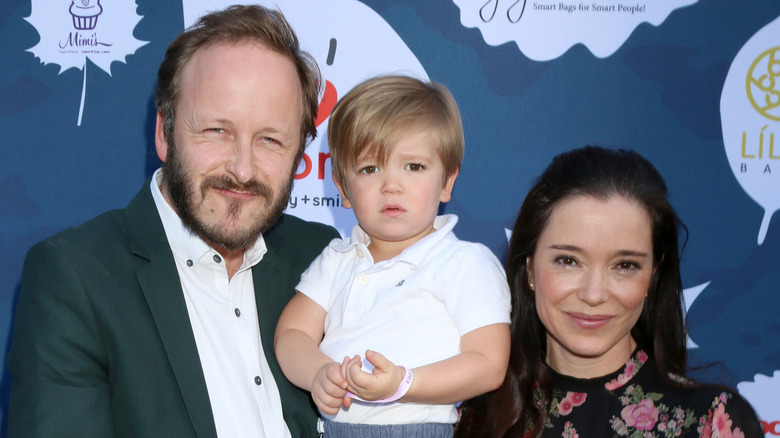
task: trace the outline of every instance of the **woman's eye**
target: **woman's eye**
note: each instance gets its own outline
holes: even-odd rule
[[[416,172],[420,171],[424,169],[424,165],[417,163],[410,163],[405,166],[405,170]]]
[[[640,268],[640,266],[634,262],[630,261],[622,261],[622,262],[617,263],[616,268],[623,271],[636,270]]]
[[[368,166],[366,166],[360,169],[358,173],[367,174],[372,174],[377,172],[379,167],[372,165]]]
[[[555,263],[558,264],[565,266],[573,266],[577,265],[577,261],[574,257],[568,256],[560,256],[555,259]]]

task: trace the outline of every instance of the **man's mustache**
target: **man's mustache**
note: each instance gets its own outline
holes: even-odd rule
[[[226,175],[220,176],[212,176],[204,179],[201,184],[201,188],[202,196],[205,197],[206,190],[210,188],[233,191],[250,194],[256,196],[262,196],[268,199],[273,198],[273,189],[266,184],[263,183],[254,179],[242,184],[238,182]]]

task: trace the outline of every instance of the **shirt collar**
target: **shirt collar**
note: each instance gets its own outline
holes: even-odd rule
[[[395,257],[387,261],[388,263],[403,262],[409,263],[415,267],[420,265],[430,250],[441,241],[453,234],[452,231],[458,220],[457,215],[450,214],[436,217],[433,224],[435,231],[407,248]],[[359,247],[367,248],[370,243],[370,236],[358,225],[354,226],[349,239],[338,240],[332,243],[330,247],[339,252],[347,252]]]
[[[167,239],[170,247],[175,256],[183,260],[192,260],[195,265],[206,256],[212,257],[218,253],[201,238],[187,227],[163,196],[160,189],[163,175],[161,169],[157,169],[151,180],[150,187],[155,204],[162,221]],[[267,247],[261,234],[255,242],[244,251],[244,259],[239,271],[252,267],[259,262],[267,251]]]

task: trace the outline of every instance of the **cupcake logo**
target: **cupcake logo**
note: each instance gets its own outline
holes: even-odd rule
[[[91,30],[96,28],[98,16],[104,11],[98,0],[74,0],[71,4],[69,11],[72,17],[73,25],[76,30]]]
[[[57,64],[61,65],[60,74],[72,68],[80,69],[83,73],[83,79],[79,81],[82,88],[76,121],[77,126],[81,125],[87,99],[88,65],[96,66],[110,75],[113,61],[124,62],[126,57],[147,43],[133,37],[133,30],[142,17],[136,14],[136,5],[134,0],[113,0],[104,7],[99,0],[72,0],[64,3],[60,0],[32,0],[31,15],[25,19],[38,31],[40,38],[39,42],[29,50],[45,64]]]

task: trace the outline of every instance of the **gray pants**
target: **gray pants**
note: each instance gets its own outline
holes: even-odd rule
[[[335,422],[323,419],[324,425],[324,438],[351,438],[355,437],[364,438],[453,438],[453,425],[446,423],[431,423],[384,425],[354,424]]]

